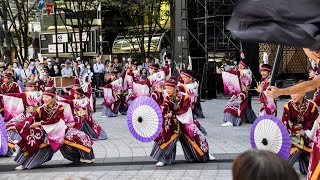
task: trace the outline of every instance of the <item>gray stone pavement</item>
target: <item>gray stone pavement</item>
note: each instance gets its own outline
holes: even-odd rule
[[[232,160],[240,153],[250,149],[250,142],[249,137],[251,125],[246,123],[239,127],[220,127],[223,119],[223,110],[228,99],[214,99],[201,103],[206,117],[205,119],[200,119],[201,124],[205,127],[208,133],[207,138],[210,147],[210,151],[218,160],[207,163],[201,163],[191,164],[184,161],[183,152],[180,145],[178,145],[177,152],[177,163],[173,165],[157,168],[155,166],[156,161],[149,157],[153,143],[142,143],[133,138],[127,127],[126,120],[126,116],[120,115],[114,118],[101,118],[101,111],[100,106],[102,99],[97,99],[97,111],[94,115],[94,118],[102,127],[107,133],[109,138],[107,140],[94,142],[95,163],[91,165],[73,164],[69,161],[64,159],[58,151],[51,161],[45,164],[40,168],[32,170],[14,171],[15,164],[12,158],[0,158],[0,179],[35,179],[64,179],[68,177],[74,177],[90,179],[216,179],[218,180],[231,179],[231,172]],[[254,111],[258,113],[259,104],[258,100],[254,99],[252,103]],[[278,116],[281,117],[282,109],[285,101],[279,101],[278,106]]]

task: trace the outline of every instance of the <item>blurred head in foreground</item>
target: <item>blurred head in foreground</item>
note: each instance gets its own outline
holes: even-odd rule
[[[291,165],[287,164],[289,163],[272,152],[266,151],[255,150],[251,150],[243,153],[238,156],[234,162],[232,168],[233,180],[291,180],[300,180],[296,172]]]

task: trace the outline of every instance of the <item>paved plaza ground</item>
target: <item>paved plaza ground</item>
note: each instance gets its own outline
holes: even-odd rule
[[[200,180],[205,179],[228,180],[232,179],[231,172],[232,162],[238,154],[250,149],[249,132],[250,134],[251,124],[245,124],[239,127],[220,127],[223,119],[223,109],[228,100],[227,98],[209,100],[202,103],[203,110],[206,117],[205,119],[200,119],[201,124],[205,127],[208,133],[207,138],[210,148],[211,153],[218,159],[207,163],[187,163],[184,159],[182,150],[179,144],[177,151],[177,160],[176,164],[157,168],[155,165],[156,161],[149,157],[153,143],[143,143],[134,139],[127,128],[126,120],[126,116],[120,115],[115,118],[101,118],[101,110],[99,105],[97,111],[94,115],[95,120],[100,124],[107,133],[109,138],[106,140],[94,142],[95,163],[90,165],[78,164],[74,164],[63,158],[59,151],[56,153],[51,161],[36,169],[31,170],[15,171],[16,165],[12,158],[0,158],[0,179],[28,179],[32,180],[49,179],[65,179],[68,177],[72,177],[76,179],[83,178],[92,180],[97,179],[135,179],[139,180],[148,179],[184,179],[188,180],[195,179]],[[278,101],[278,117],[282,116],[282,108],[286,100]],[[258,113],[259,104],[258,100],[254,99],[252,104],[255,112]],[[98,99],[97,104],[101,104],[102,99]],[[301,175],[301,179],[306,178]]]

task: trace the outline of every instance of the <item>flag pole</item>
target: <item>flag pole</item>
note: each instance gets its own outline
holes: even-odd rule
[[[275,59],[274,63],[271,77],[270,81],[270,85],[273,86],[275,85],[276,77],[276,76],[278,72],[280,62],[283,50],[283,45],[278,45],[277,53]]]

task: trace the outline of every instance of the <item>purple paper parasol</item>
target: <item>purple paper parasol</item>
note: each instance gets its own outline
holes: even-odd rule
[[[4,118],[0,115],[0,155],[6,155],[8,148],[8,137],[5,124],[4,122]]]
[[[149,142],[154,140],[159,134],[162,130],[162,115],[161,110],[159,106],[152,98],[145,96],[141,96],[137,98],[131,103],[127,112],[127,121],[128,127],[132,135],[138,140],[142,142]]]
[[[253,125],[252,129],[251,130],[250,137],[252,148],[262,150],[268,150],[274,153],[287,160],[289,158],[291,147],[290,137],[287,129],[282,122],[275,117],[270,115],[265,115],[257,118]]]

